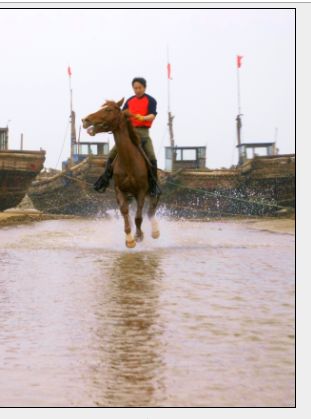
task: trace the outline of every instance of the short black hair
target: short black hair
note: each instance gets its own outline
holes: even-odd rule
[[[132,86],[133,86],[135,82],[139,82],[141,84],[146,88],[147,83],[145,78],[139,77],[135,77],[132,81]]]

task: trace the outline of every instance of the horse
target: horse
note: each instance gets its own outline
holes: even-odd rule
[[[113,165],[113,175],[116,200],[124,220],[125,243],[128,248],[132,248],[136,246],[136,242],[141,242],[145,236],[141,228],[143,220],[143,210],[146,196],[149,196],[149,206],[147,214],[152,226],[152,231],[151,236],[155,239],[159,238],[160,234],[158,223],[155,217],[157,206],[159,201],[159,197],[150,197],[149,192],[148,174],[149,176],[148,164],[140,149],[140,140],[135,132],[130,119],[131,114],[128,110],[122,111],[121,107],[124,101],[124,98],[117,102],[111,101],[106,101],[98,111],[89,115],[82,119],[83,128],[86,129],[89,135],[93,136],[101,132],[112,132],[118,153]],[[128,198],[131,196],[135,198],[137,206],[135,218],[136,230],[135,236],[132,235]]]

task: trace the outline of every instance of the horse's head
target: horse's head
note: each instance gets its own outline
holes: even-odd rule
[[[123,97],[119,102],[110,101],[106,101],[98,111],[89,115],[82,119],[83,126],[87,131],[89,135],[94,136],[99,133],[113,131],[118,125],[120,121],[121,113],[121,107],[124,101]]]

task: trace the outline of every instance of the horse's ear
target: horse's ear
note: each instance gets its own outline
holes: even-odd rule
[[[120,107],[121,107],[124,101],[124,96],[122,99],[115,103],[119,106]]]

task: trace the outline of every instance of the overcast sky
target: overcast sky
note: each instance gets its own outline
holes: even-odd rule
[[[43,149],[47,151],[46,167],[56,167],[61,152],[69,117],[69,95],[67,67],[71,65],[74,108],[77,115],[77,130],[83,116],[97,110],[106,99],[118,100],[132,95],[131,81],[136,75],[147,78],[147,93],[155,97],[158,103],[158,115],[150,131],[160,167],[164,168],[164,147],[169,145],[167,122],[167,48],[168,44],[173,79],[170,83],[172,112],[175,116],[174,123],[176,145],[207,145],[207,168],[229,167],[237,162],[235,118],[237,114],[237,81],[236,54],[243,55],[240,77],[243,120],[242,142],[273,141],[276,134],[279,153],[293,153],[295,145],[295,18],[293,10],[235,10],[0,10],[0,35],[1,53],[0,76],[0,126],[6,126],[9,120],[11,150],[19,148],[20,134],[24,132],[24,149]],[[68,157],[70,152],[70,134],[68,130],[60,162]],[[109,134],[101,134],[94,138],[109,140],[112,146],[113,140]],[[81,140],[91,139],[82,129]]]

